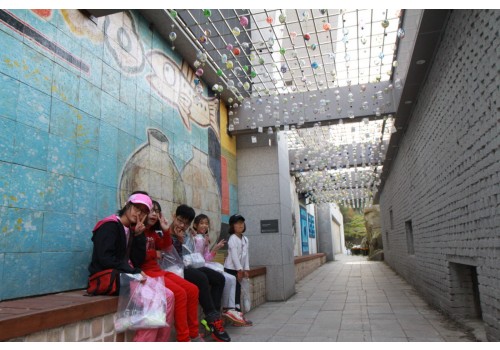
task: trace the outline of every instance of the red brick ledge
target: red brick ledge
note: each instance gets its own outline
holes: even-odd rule
[[[249,278],[250,278],[262,275],[266,275],[266,267],[262,266],[258,266],[260,267],[254,267],[250,268],[249,273]]]
[[[313,254],[295,257],[294,262],[295,264],[299,264],[310,260],[321,259],[321,258],[326,256],[326,253],[315,253],[317,254]]]

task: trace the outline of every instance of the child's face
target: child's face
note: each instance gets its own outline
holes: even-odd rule
[[[237,233],[243,233],[244,229],[245,229],[245,225],[244,221],[236,221],[238,222],[234,223],[234,232]]]
[[[198,223],[197,228],[198,233],[200,233],[204,234],[208,232],[209,226],[209,220],[207,219],[203,219]]]

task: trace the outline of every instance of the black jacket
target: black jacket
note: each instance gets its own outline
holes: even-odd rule
[[[130,266],[126,257],[127,251],[126,237],[124,227],[122,223],[118,221],[108,221],[96,226],[97,227],[93,232],[92,240],[93,242],[93,248],[92,259],[88,269],[91,275],[102,270],[113,268],[126,273],[140,273],[141,269],[136,266],[141,266],[144,261],[146,253],[146,239],[144,233],[136,236],[131,232],[132,237],[129,257],[134,267]]]

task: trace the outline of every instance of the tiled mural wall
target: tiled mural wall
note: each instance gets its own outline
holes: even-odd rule
[[[128,11],[100,18],[93,22],[77,10],[0,10],[0,300],[86,287],[87,269],[91,253],[91,230],[97,220],[114,212],[123,205],[130,192],[144,189],[161,203],[164,214],[169,220],[178,203],[186,203],[211,217],[211,234],[214,240],[231,213],[238,211],[235,142],[225,133],[226,110],[216,97],[209,96],[206,86],[201,95],[195,90],[194,73],[166,41],[148,27],[148,23],[137,12]]]

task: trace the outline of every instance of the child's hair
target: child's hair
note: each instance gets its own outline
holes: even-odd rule
[[[152,226],[152,230],[157,231],[162,231],[161,224],[160,225],[160,220],[157,220],[155,224]],[[152,200],[152,205],[153,203],[152,210],[156,207],[156,209],[157,207],[160,213],[161,213],[162,210],[160,205],[158,201]]]
[[[193,208],[185,204],[182,204],[178,206],[176,210],[176,216],[179,216],[185,219],[187,219],[190,224],[195,216],[195,212]]]
[[[206,219],[208,220],[208,223],[210,223],[210,220],[208,216],[204,214],[199,214],[194,218],[193,225],[194,230],[198,231],[197,230],[197,227],[201,220]],[[209,231],[209,227],[207,230],[207,235]]]

